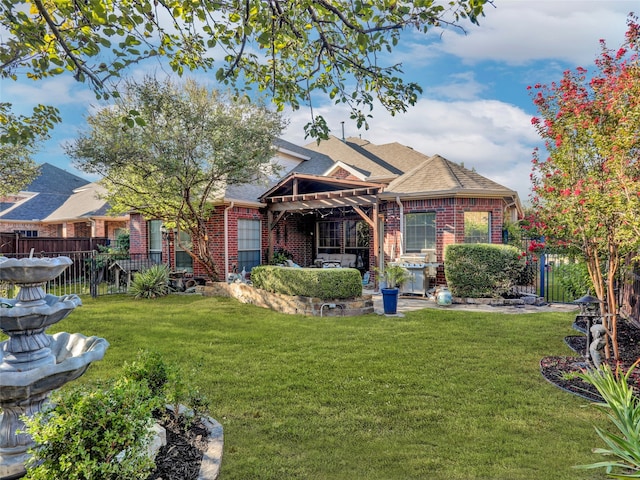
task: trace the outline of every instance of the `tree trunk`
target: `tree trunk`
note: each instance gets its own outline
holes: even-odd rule
[[[609,312],[608,306],[605,300],[607,296],[606,293],[606,287],[602,270],[599,260],[599,253],[597,247],[587,241],[584,250],[586,254],[587,266],[590,277],[594,286],[595,295],[601,302],[599,306],[603,326],[609,339],[612,339],[611,331],[610,329],[608,312]],[[611,359],[611,350],[610,343],[608,340],[605,344],[605,359]]]
[[[617,298],[615,290],[616,277],[619,264],[619,260],[618,251],[615,245],[610,244],[609,251],[609,261],[607,277],[607,306],[610,317],[609,327],[610,329],[610,336],[615,360],[619,361],[619,355],[617,333],[618,307]]]
[[[213,256],[210,250],[209,245],[208,233],[206,227],[206,223],[199,219],[197,225],[190,232],[192,243],[192,248],[187,250],[187,251],[192,258],[203,266],[208,277],[213,281],[219,281],[220,277],[218,269],[213,259]]]

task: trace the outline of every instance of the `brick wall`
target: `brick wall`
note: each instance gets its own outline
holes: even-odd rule
[[[130,240],[130,254],[146,254],[148,250],[147,224],[142,215],[136,213],[132,213],[129,220]]]
[[[52,237],[59,236],[57,230],[56,226],[49,225],[43,224],[25,223],[7,222],[0,222],[0,232],[12,233],[16,230],[20,230],[37,231],[37,237]]]
[[[341,168],[339,168],[330,176],[334,178],[353,180],[362,180],[355,176],[345,169]]]
[[[492,227],[491,232],[491,243],[502,243],[502,199],[487,199],[445,198],[403,201],[404,213],[421,212],[434,212],[436,216],[436,253],[438,262],[443,263],[443,252],[447,245],[464,242],[464,211],[491,212]],[[262,229],[262,263],[269,263],[268,253],[269,237],[266,214],[255,208],[245,207],[234,207],[228,210],[228,250],[229,272],[224,272],[225,261],[224,206],[216,206],[207,224],[209,235],[209,246],[221,277],[225,278],[224,274],[233,272],[238,263],[238,219],[260,220]],[[302,266],[307,266],[312,263],[315,253],[314,223],[316,219],[311,215],[292,214],[280,220],[271,233],[275,249],[282,248],[290,252],[295,262]],[[400,208],[395,202],[388,202],[381,205],[380,213],[384,215],[384,246],[385,262],[392,261],[392,255],[398,256],[401,252],[400,217]],[[147,253],[146,223],[140,215],[132,214],[130,220],[131,253]],[[345,212],[345,215],[324,218],[329,221],[352,219],[357,220],[362,219],[358,215]],[[374,267],[373,239],[371,235],[369,254],[370,270]],[[198,263],[194,261],[194,275],[202,275],[206,272]],[[438,283],[444,283],[444,268],[439,268]]]
[[[436,256],[439,263],[444,263],[444,251],[447,245],[464,242],[464,212],[491,212],[491,243],[502,243],[503,209],[502,199],[468,198],[443,198],[441,199],[427,199],[403,201],[404,214],[422,212],[434,212],[436,216]],[[385,262],[392,260],[392,254],[399,255],[401,242],[400,227],[400,208],[395,202],[389,202],[382,206],[381,211],[385,216],[384,241]],[[437,283],[445,283],[443,266],[438,271]]]

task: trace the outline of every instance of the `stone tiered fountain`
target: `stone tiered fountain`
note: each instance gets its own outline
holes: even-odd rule
[[[20,289],[15,299],[0,298],[0,330],[10,338],[0,344],[0,407],[2,411],[0,422],[0,480],[17,479],[25,475],[25,463],[29,457],[28,450],[33,444],[31,437],[23,432],[25,426],[20,417],[24,415],[33,415],[41,410],[52,391],[81,376],[92,362],[102,359],[109,343],[102,338],[88,337],[78,334],[59,333],[51,336],[45,333],[48,327],[62,320],[82,302],[77,295],[56,296],[44,293],[43,287],[45,283],[61,274],[73,262],[67,257],[49,258],[0,258],[0,280],[17,285]]]

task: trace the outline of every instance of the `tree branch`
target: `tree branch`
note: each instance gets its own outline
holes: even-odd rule
[[[83,63],[71,50],[61,34],[57,26],[49,14],[41,0],[34,0],[34,3],[59,43],[61,47],[75,66],[75,68],[78,72],[84,74],[100,89],[102,89],[104,85],[102,81],[93,73],[91,69],[85,67]]]

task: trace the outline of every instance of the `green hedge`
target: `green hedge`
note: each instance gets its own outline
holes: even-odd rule
[[[510,292],[515,285],[520,274],[525,267],[525,260],[521,256],[520,250],[510,245],[480,244],[456,244],[447,246],[445,253],[445,274],[448,286],[453,296],[474,298],[499,297]]]
[[[253,268],[251,272],[251,280],[254,286],[270,292],[283,294],[316,297],[322,299],[337,299],[358,297],[362,295],[362,282],[360,272],[352,268],[297,268],[262,265]]]

